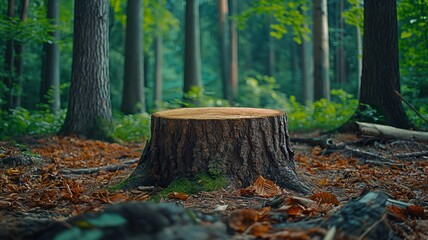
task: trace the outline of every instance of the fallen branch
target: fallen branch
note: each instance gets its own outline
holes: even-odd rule
[[[419,152],[403,153],[398,154],[394,154],[395,157],[402,159],[406,159],[419,157],[428,156],[428,151],[423,151]]]
[[[385,162],[377,160],[365,160],[364,163],[365,164],[373,165],[378,166],[383,166],[381,167],[388,165],[386,166],[391,166],[401,168],[405,167],[404,166],[404,164],[398,164],[389,162]]]
[[[387,162],[392,163],[391,160],[388,159],[378,154],[362,150],[355,148],[350,147],[346,145],[344,148],[346,150],[350,152],[354,155],[360,157],[369,158],[373,158],[381,160],[384,162]]]
[[[401,95],[398,91],[394,90],[395,92],[406,105],[409,106],[410,109],[414,111],[417,115],[427,123],[428,123],[428,120],[418,111]]]
[[[381,137],[387,138],[402,139],[410,140],[427,141],[428,143],[428,133],[426,132],[415,131],[402,129],[384,125],[376,124],[361,122],[356,122],[358,126],[360,132],[363,134]]]
[[[63,169],[59,172],[64,175],[83,174],[89,174],[96,173],[102,171],[110,171],[110,172],[119,170],[124,169],[128,167],[133,164],[138,163],[139,159],[132,159],[130,160],[122,161],[121,163],[117,164],[110,165],[98,167],[89,168],[75,169]]]

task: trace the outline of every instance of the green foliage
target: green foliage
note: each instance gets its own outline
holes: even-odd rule
[[[123,141],[130,142],[141,142],[141,140],[148,140],[150,137],[150,115],[146,113],[142,113],[131,115],[123,115],[119,113],[115,113],[113,122],[114,126],[114,132],[113,134],[114,138],[119,139]]]
[[[428,130],[428,123],[414,112],[413,110],[409,109],[406,110],[407,115],[412,123],[416,128],[416,129],[426,131]],[[417,109],[420,114],[426,119],[428,119],[428,112],[427,105],[423,106],[422,106],[418,109]]]
[[[258,75],[254,77],[246,77],[245,84],[240,86],[240,90],[239,96],[237,101],[240,105],[250,107],[275,108],[273,109],[283,109],[288,102],[285,94],[278,91],[279,87],[274,77]]]
[[[427,79],[428,59],[428,20],[426,12],[427,1],[425,0],[414,1],[406,0],[398,1],[398,7],[399,33],[400,65],[401,83],[405,86],[402,86],[402,95],[414,106],[428,106],[428,83]]]
[[[288,122],[290,131],[309,131],[317,129],[329,130],[337,128],[348,120],[353,114],[357,108],[358,102],[351,94],[349,94],[342,90],[336,90],[332,89],[331,94],[334,100],[330,102],[325,99],[321,99],[306,107],[299,104],[294,96],[290,96],[289,105],[285,108],[288,118]]]
[[[1,134],[0,139],[8,139],[24,135],[38,135],[53,134],[57,132],[60,128],[65,118],[66,112],[64,109],[55,114],[52,113],[48,110],[43,110],[31,112],[29,110],[22,108],[18,108],[16,109],[12,109],[9,114],[5,112],[0,112],[0,130]]]
[[[269,25],[271,29],[270,35],[278,39],[291,32],[293,35],[293,40],[301,44],[302,38],[307,38],[311,30],[306,26],[311,20],[302,13],[308,9],[309,1],[293,1],[271,0],[263,0],[261,1],[255,1],[252,6],[244,11],[237,17],[238,25],[241,29],[246,27],[246,23],[249,18],[256,15],[265,14],[272,16],[275,21]]]
[[[192,86],[190,90],[186,93],[184,95],[183,99],[175,99],[169,102],[163,102],[163,108],[167,109],[171,108],[190,107],[225,107],[230,105],[227,100],[213,96],[212,93],[207,93],[202,90],[204,89],[194,86]]]
[[[348,1],[351,5],[351,7],[343,12],[342,15],[346,23],[351,25],[356,26],[363,30],[364,17],[362,1],[360,0],[348,0]]]
[[[3,14],[0,15],[0,43],[3,43],[9,40],[13,40],[25,43],[30,42],[36,42],[40,43],[50,41],[52,41],[52,37],[49,35],[55,28],[52,24],[51,25],[46,17],[46,12],[44,4],[39,4],[36,2],[30,1],[29,10],[29,16],[26,21],[23,22],[19,17],[15,17],[11,18]]]

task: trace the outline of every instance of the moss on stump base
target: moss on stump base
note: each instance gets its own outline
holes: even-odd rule
[[[309,187],[297,177],[291,146],[287,129],[287,119],[285,113],[279,110],[248,108],[184,108],[157,112],[152,115],[151,131],[152,137],[147,144],[137,167],[128,179],[124,187],[128,189],[143,185],[152,185],[165,187],[175,179],[179,177],[191,177],[203,172],[215,175],[223,175],[228,179],[229,183],[237,187],[245,187],[253,183],[259,175],[276,182],[279,186],[301,192],[310,192]]]

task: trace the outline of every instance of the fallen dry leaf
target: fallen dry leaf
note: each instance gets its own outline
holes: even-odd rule
[[[259,220],[259,215],[257,211],[253,209],[243,209],[239,210],[233,211],[229,219],[228,223],[231,228],[238,232],[243,232],[249,227]]]
[[[321,193],[317,193],[310,196],[309,198],[315,201],[316,201],[321,204],[323,203],[332,204],[337,206],[339,203],[338,199],[331,193],[329,192],[319,192]]]
[[[411,206],[406,207],[406,213],[411,216],[414,217],[418,217],[422,218],[425,217],[425,212],[423,207],[415,205],[411,205]]]
[[[184,193],[176,192],[172,192],[168,194],[168,198],[175,199],[183,200],[184,201],[188,199],[189,195]]]

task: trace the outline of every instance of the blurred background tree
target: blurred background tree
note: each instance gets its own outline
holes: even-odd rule
[[[313,85],[320,80],[315,74],[314,56],[315,32],[320,29],[313,21],[315,1],[278,1],[194,0],[194,6],[199,10],[200,52],[200,75],[202,88],[191,88],[186,97],[201,106],[223,106],[228,105],[278,108],[287,111],[290,119],[291,130],[332,129],[346,121],[357,107],[357,102],[361,72],[363,21],[363,0],[338,0],[326,1],[324,12],[328,27],[324,32],[329,37],[324,46],[329,48],[324,73],[330,79],[330,86],[322,84],[331,93],[315,99],[314,92],[321,87]],[[13,135],[13,128],[26,132],[38,133],[34,126],[42,126],[41,122],[56,125],[64,119],[70,91],[72,65],[74,1],[59,1],[37,0],[29,1],[26,22],[20,15],[21,7],[25,0],[8,0],[7,4],[0,5],[0,82],[2,113],[1,136]],[[140,96],[145,96],[143,109],[148,113],[160,109],[196,105],[183,102],[184,75],[186,1],[172,0],[151,1],[142,0],[143,62],[143,80]],[[401,0],[397,2],[398,24],[399,64],[402,95],[425,117],[428,113],[427,71],[428,67],[428,40],[427,0]],[[147,114],[142,112],[126,116],[119,111],[124,97],[125,40],[128,0],[109,0],[109,65],[110,95],[116,131],[124,131],[141,122],[146,122]],[[41,56],[47,56],[47,47],[56,45],[61,53],[59,59],[60,86],[52,87],[39,87],[50,81],[46,71],[47,61]],[[11,44],[22,43],[26,49],[20,54],[22,61],[22,71],[10,61],[18,56]],[[406,106],[404,107],[411,121],[419,128],[426,128],[427,124]],[[51,2],[59,3],[58,23],[52,20],[57,16],[47,14]],[[368,120],[377,118],[374,109],[363,112]],[[61,107],[56,115],[50,110],[56,110],[51,103],[58,102],[58,91]],[[20,108],[12,103],[12,97],[21,97]],[[23,73],[17,76],[16,69]],[[34,124],[36,118],[40,125]]]

